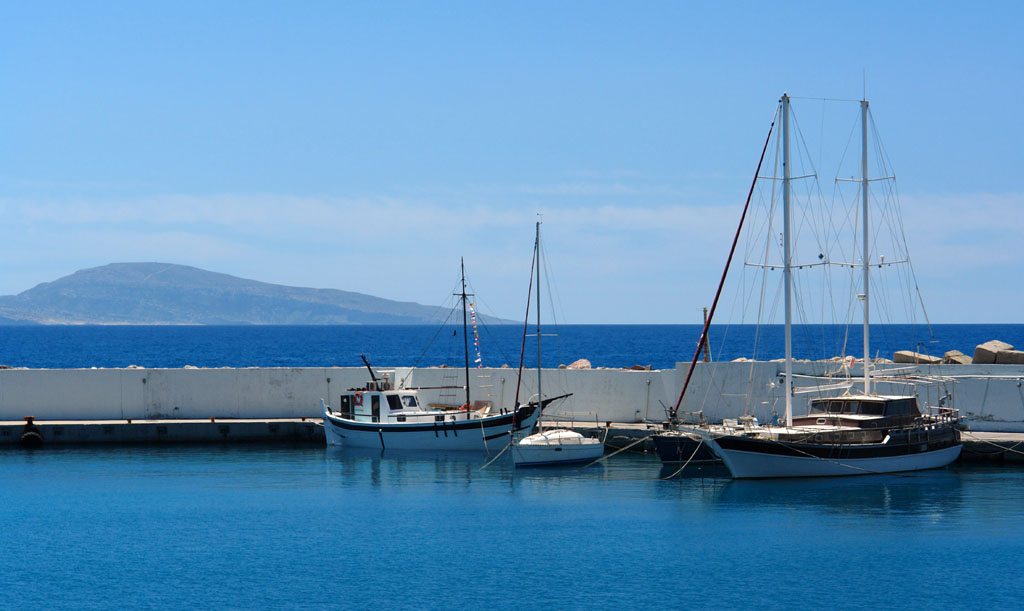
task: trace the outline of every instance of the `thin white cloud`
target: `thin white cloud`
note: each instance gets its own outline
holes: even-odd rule
[[[903,217],[911,254],[917,268],[931,274],[944,275],[984,274],[987,269],[1009,266],[1024,267],[1024,253],[1019,246],[1021,232],[1024,231],[1024,194],[999,194],[982,193],[959,195],[916,195],[902,198]]]
[[[525,288],[536,211],[543,211],[545,243],[568,322],[697,322],[701,306],[710,299],[738,219],[739,207],[678,204],[537,205],[497,196],[490,202],[465,202],[476,197],[345,198],[256,195],[170,195],[127,200],[0,200],[0,211],[5,219],[0,255],[24,268],[0,281],[0,293],[11,294],[79,269],[117,261],[168,261],[274,283],[351,290],[402,300],[439,304],[446,298],[460,257],[464,255],[475,287],[498,315],[517,318]],[[1024,196],[985,194],[937,197],[904,197],[902,209],[911,252],[930,312],[936,320],[971,320],[962,313],[968,290],[993,281],[991,269],[1021,268],[1024,258],[1016,244],[1024,219]],[[987,318],[1014,321],[1020,317],[999,303],[988,305]]]

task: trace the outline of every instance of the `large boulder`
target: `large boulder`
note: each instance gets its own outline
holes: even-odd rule
[[[567,369],[574,370],[588,370],[592,368],[592,365],[590,361],[586,359],[579,359],[566,367]]]
[[[942,359],[942,363],[947,364],[972,364],[972,358],[957,350],[952,350],[945,353]]]
[[[1012,350],[1004,350],[996,354],[996,364],[1013,364],[1017,365],[1024,364],[1024,351]]]
[[[941,364],[942,360],[941,358],[918,353],[911,351],[895,351],[893,361],[895,363],[932,364]]]
[[[976,346],[973,359],[973,363],[978,364],[994,364],[996,361],[996,355],[1000,352],[1009,350],[1013,350],[1014,346],[998,340],[992,340]]]

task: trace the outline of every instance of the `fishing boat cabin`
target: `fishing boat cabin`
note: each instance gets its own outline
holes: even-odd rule
[[[470,411],[464,408],[446,409],[439,409],[421,403],[416,389],[395,388],[386,375],[382,378],[368,381],[364,388],[350,388],[339,396],[338,410],[333,412],[337,417],[357,422],[372,423],[425,423],[462,421],[484,417],[490,413],[491,402],[483,402]]]

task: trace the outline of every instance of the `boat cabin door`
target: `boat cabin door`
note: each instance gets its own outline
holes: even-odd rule
[[[371,395],[371,408],[372,422],[380,422],[380,395],[375,393]]]

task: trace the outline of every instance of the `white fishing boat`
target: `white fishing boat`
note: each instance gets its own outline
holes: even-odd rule
[[[513,436],[512,447],[513,462],[516,467],[527,467],[553,465],[561,465],[593,461],[601,457],[604,451],[603,441],[585,436],[573,430],[562,428],[553,428],[519,438]],[[540,296],[540,222],[537,221],[533,268],[535,268],[537,282],[536,301],[537,381],[538,397],[543,397],[542,390]],[[533,278],[531,273],[531,287]]]
[[[550,398],[542,404],[529,402],[514,409],[495,409],[488,404],[475,407],[470,397],[468,345],[468,330],[466,316],[467,294],[463,267],[462,281],[463,331],[465,354],[465,403],[460,406],[433,409],[423,405],[415,388],[395,388],[387,372],[379,379],[364,355],[363,360],[372,379],[362,388],[350,388],[338,396],[338,409],[333,409],[325,400],[321,400],[326,443],[333,446],[368,449],[430,451],[475,451],[494,454],[506,447],[511,435],[532,431],[544,406],[562,397]]]
[[[820,392],[820,396],[810,401],[809,414],[793,419],[792,409],[794,390],[792,368],[792,276],[794,267],[791,243],[790,99],[786,94],[780,99],[782,167],[783,226],[782,230],[783,270],[785,309],[785,365],[783,394],[785,402],[785,421],[775,426],[678,426],[676,415],[694,367],[692,363],[677,404],[668,416],[676,431],[665,435],[666,448],[690,435],[696,435],[720,457],[734,478],[761,478],[839,476],[902,472],[944,467],[956,460],[961,450],[959,411],[946,406],[920,409],[916,394],[881,394],[874,391],[869,339],[869,269],[886,263],[883,255],[872,261],[869,234],[868,113],[868,101],[861,101],[861,176],[859,180],[861,256],[860,263],[834,262],[821,253],[811,266],[837,265],[862,271],[862,292],[855,297],[863,304],[863,365],[862,392],[850,392],[851,383],[845,385],[846,395],[829,396],[844,383],[802,388],[804,392]],[[705,324],[698,350],[706,342],[709,320]],[[735,239],[729,257],[730,262],[736,247]],[[723,289],[720,283],[715,305]],[[776,268],[765,263],[764,270]],[[909,376],[904,383],[914,385]]]
[[[505,447],[510,434],[532,430],[541,411],[536,403],[529,403],[514,410],[499,410],[495,414],[491,408],[471,409],[431,409],[423,407],[415,389],[395,389],[387,379],[369,381],[364,388],[350,389],[339,396],[339,410],[333,410],[322,400],[325,436],[328,445],[367,449],[394,450],[471,451],[494,453]]]

